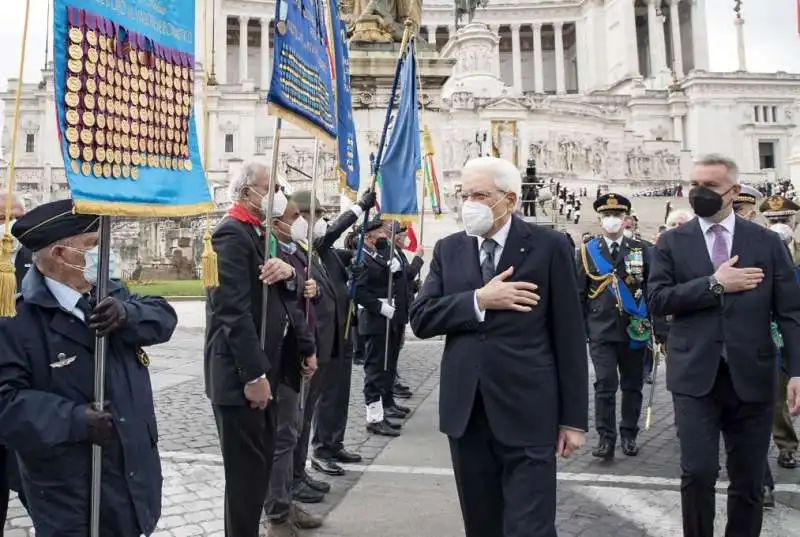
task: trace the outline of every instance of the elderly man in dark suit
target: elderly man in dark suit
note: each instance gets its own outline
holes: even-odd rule
[[[726,444],[729,485],[727,537],[759,537],[762,524],[762,501],[766,459],[769,446],[778,363],[769,325],[774,318],[783,336],[791,380],[788,384],[787,401],[792,413],[800,412],[800,286],[796,284],[794,268],[779,235],[734,214],[732,204],[739,193],[738,168],[732,160],[712,154],[699,160],[692,171],[690,201],[697,218],[662,234],[652,254],[647,293],[652,314],[673,316],[668,339],[667,388],[672,392],[681,447],[683,532],[686,537],[708,537],[714,534],[715,487],[719,469],[719,438],[721,433]]]
[[[583,444],[588,424],[588,367],[584,337],[575,337],[583,325],[576,280],[574,253],[564,234],[527,223],[513,213],[520,200],[521,174],[511,163],[491,156],[468,161],[462,173],[463,220],[466,230],[441,239],[435,247],[429,274],[409,314],[415,335],[425,339],[445,334],[447,340],[441,366],[440,429],[449,437],[451,454],[467,537],[555,537],[556,481],[556,455],[568,457]]]

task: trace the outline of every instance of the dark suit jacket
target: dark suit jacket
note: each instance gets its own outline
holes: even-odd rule
[[[579,295],[582,303],[587,334],[592,341],[601,342],[626,342],[630,339],[626,331],[630,320],[630,316],[619,310],[615,293],[610,286],[593,299],[589,299],[589,293],[595,291],[599,284],[588,276],[581,249],[586,246],[582,244],[578,252],[578,282]],[[605,238],[599,238],[601,255],[616,268],[620,280],[626,281],[629,275],[626,269],[626,259],[630,256],[632,249],[638,249],[642,254],[644,261],[644,275],[627,285],[633,294],[641,288],[644,298],[648,266],[647,260],[649,256],[648,249],[644,242],[624,237],[620,240],[620,251],[617,262],[613,262]],[[592,261],[591,256],[587,250],[586,255],[589,272],[596,276],[598,272]]]
[[[393,288],[394,304],[397,310],[396,314],[398,322],[407,323],[410,305],[415,295],[415,281],[420,272],[424,262],[421,257],[415,255],[411,262],[409,262],[404,252],[399,249],[395,249],[395,256],[402,265],[404,277],[399,277],[394,279],[395,284]]]
[[[301,365],[305,359],[316,353],[316,344],[313,327],[316,323],[316,307],[319,301],[319,286],[317,297],[308,302],[304,296],[304,287],[307,280],[307,256],[298,245],[295,254],[280,252],[280,258],[290,264],[295,270],[296,289],[294,295],[294,299],[288,309],[290,324],[281,348],[281,381],[299,392],[301,384]]]
[[[358,331],[360,335],[377,335],[386,333],[386,318],[381,313],[381,299],[388,299],[388,280],[390,273],[390,266],[386,259],[378,252],[368,252],[365,247],[363,258],[363,270],[356,281],[355,303],[361,307],[358,311]],[[400,314],[396,309],[392,322],[399,324]],[[391,275],[396,281],[397,275]],[[403,273],[398,271],[397,276]]]
[[[410,312],[411,327],[419,338],[447,335],[441,368],[440,430],[451,437],[461,438],[469,421],[476,393],[479,388],[492,431],[501,443],[511,446],[550,445],[555,443],[559,426],[588,430],[588,366],[584,337],[575,337],[582,324],[581,306],[576,289],[574,253],[562,233],[527,223],[515,216],[497,268],[498,274],[513,265],[512,281],[529,281],[537,284],[541,302],[530,312],[486,311],[485,322],[478,323],[474,306],[474,291],[482,286],[477,240],[461,232],[442,239],[436,245],[426,281]]]
[[[789,359],[791,376],[800,376],[800,288],[797,284],[793,265],[779,236],[770,230],[736,216],[731,254],[739,256],[738,267],[758,267],[764,270],[765,280],[754,290],[717,297],[710,291],[708,278],[714,271],[698,218],[663,233],[653,251],[648,287],[648,301],[653,315],[673,315],[667,343],[667,387],[672,392],[697,397],[707,395],[714,386],[724,343],[732,381],[738,397],[747,402],[765,402],[774,398],[778,365],[770,332],[770,322],[774,316],[779,325]]]
[[[263,284],[259,279],[260,267],[264,262],[264,239],[252,226],[226,217],[214,231],[212,240],[213,248],[218,253],[219,287],[207,291],[204,369],[207,396],[216,405],[246,405],[243,389],[247,382],[266,373],[274,390],[280,378],[280,361],[282,341],[289,325],[290,318],[296,321],[301,314],[296,305],[297,282],[290,280],[272,285],[268,295],[266,337],[266,348],[262,349],[260,341],[262,310]]]

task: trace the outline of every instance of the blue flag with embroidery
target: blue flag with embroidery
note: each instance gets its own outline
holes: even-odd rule
[[[272,76],[267,98],[269,113],[282,118],[324,142],[332,143],[337,133],[331,59],[329,55],[325,8],[322,0],[279,0],[276,4],[273,68]]]
[[[410,39],[403,57],[400,78],[400,100],[392,131],[379,167],[379,172],[381,183],[381,214],[383,219],[400,220],[408,220],[416,218],[418,214],[417,189],[417,175],[421,167],[421,148],[418,107],[416,65],[413,39]]]
[[[358,193],[360,184],[360,173],[356,133],[352,110],[352,105],[349,56],[346,38],[346,28],[341,19],[337,1],[329,0],[331,17],[332,49],[334,60],[334,69],[337,121],[337,146],[340,181],[342,191],[353,196]]]
[[[157,2],[128,2],[105,0],[55,0],[53,23],[54,37],[55,95],[58,135],[67,179],[77,212],[107,215],[176,217],[204,213],[214,207],[201,162],[195,124],[195,2],[191,0],[161,0]]]

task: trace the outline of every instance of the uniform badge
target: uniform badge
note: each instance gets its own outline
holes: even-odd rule
[[[56,356],[56,361],[50,363],[49,366],[54,369],[58,368],[62,368],[67,366],[71,364],[76,360],[77,356],[68,357],[63,353],[58,353],[57,358]]]
[[[147,367],[149,366],[151,362],[149,357],[145,351],[144,350],[144,349],[139,348],[137,351],[137,359],[139,362],[143,367]]]

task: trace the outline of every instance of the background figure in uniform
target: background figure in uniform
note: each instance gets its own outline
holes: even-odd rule
[[[271,472],[275,442],[275,416],[271,405],[272,389],[281,379],[280,349],[290,322],[288,312],[296,309],[297,280],[291,265],[273,256],[265,263],[265,243],[263,223],[266,216],[269,182],[268,169],[259,163],[246,163],[229,184],[229,195],[233,205],[213,233],[212,244],[218,255],[219,287],[208,290],[206,305],[207,314],[204,365],[206,393],[211,402],[219,435],[225,475],[225,537],[258,537],[262,512]],[[263,349],[260,341],[263,289],[262,276],[270,286],[267,308],[266,344]],[[282,192],[275,192],[273,214],[282,215],[288,202]]]
[[[652,254],[648,285],[648,302],[655,315],[673,315],[668,342],[667,389],[672,392],[681,450],[681,496],[684,537],[708,537],[714,534],[716,483],[719,473],[719,439],[724,439],[727,456],[726,465],[730,479],[727,500],[727,536],[757,537],[761,534],[764,477],[775,398],[777,363],[770,322],[777,321],[783,339],[792,378],[787,391],[790,412],[800,412],[800,286],[796,283],[794,267],[778,234],[733,214],[732,205],[740,190],[736,163],[720,155],[708,155],[696,162],[692,171],[689,199],[697,218],[663,234]]]
[[[364,339],[359,335],[358,328],[358,309],[353,301],[353,309],[350,321],[349,332],[346,344],[350,353],[354,365],[363,366],[365,361]],[[344,241],[344,250],[348,255],[342,259],[348,271],[348,282],[355,280],[355,276],[354,271],[357,272],[362,269],[354,265],[354,260],[356,255],[360,233],[361,226],[357,226],[353,231],[349,232]],[[349,282],[348,284],[348,297],[349,295]]]
[[[650,324],[644,297],[645,283],[648,271],[647,246],[641,241],[623,235],[623,220],[632,207],[630,201],[622,195],[608,193],[594,200],[594,208],[600,217],[604,235],[581,245],[578,263],[578,288],[583,306],[591,360],[595,370],[595,423],[600,441],[592,453],[597,458],[609,460],[614,457],[617,437],[616,416],[616,392],[621,389],[621,418],[619,429],[622,450],[625,455],[634,456],[638,454],[637,438],[643,398],[644,360],[650,333]]]
[[[345,474],[339,463],[359,463],[362,459],[360,455],[345,449],[344,442],[350,398],[352,363],[351,347],[345,339],[345,328],[350,306],[347,269],[353,254],[345,250],[335,248],[334,244],[344,232],[348,230],[364,212],[375,205],[376,195],[372,190],[363,193],[360,202],[344,212],[333,223],[315,226],[314,250],[325,268],[334,306],[330,320],[323,319],[321,310],[318,316],[318,357],[325,344],[325,337],[332,337],[329,365],[321,366],[323,379],[316,411],[312,441],[314,450],[310,461],[314,469],[327,475],[338,476]],[[298,450],[304,449],[295,460],[295,468],[307,458],[308,438],[299,440]],[[298,205],[304,215],[303,204],[298,200]],[[293,197],[297,200],[302,196],[299,192]],[[356,327],[352,323],[350,329]]]
[[[10,490],[16,491],[21,503],[26,507],[26,500],[21,486],[17,461],[15,455],[0,443],[0,537],[2,536],[7,515]],[[32,265],[32,252],[23,246],[19,241],[15,239],[12,257],[12,262],[15,268],[17,291],[21,292],[23,279]],[[11,214],[12,218],[9,222],[9,231],[17,220],[26,213],[18,198],[13,198]],[[4,232],[5,226],[5,206],[7,198],[5,194],[0,194],[0,206],[3,210],[0,216],[0,232]]]
[[[365,353],[365,365],[364,396],[366,408],[367,432],[385,436],[399,436],[401,425],[386,418],[405,418],[407,414],[392,406],[383,404],[392,402],[392,376],[389,369],[392,361],[391,353],[399,344],[402,332],[393,320],[396,312],[395,307],[389,303],[388,278],[402,273],[402,268],[397,260],[390,260],[385,256],[388,251],[389,234],[379,216],[367,223],[364,245],[363,264],[352,269],[357,284],[355,300],[359,307],[358,318],[359,335],[364,339]],[[386,357],[387,319],[389,323],[388,361]]]
[[[0,319],[0,440],[17,454],[22,484],[37,537],[85,537],[89,535],[92,443],[103,446],[100,534],[105,536],[132,537],[152,534],[160,516],[162,478],[148,359],[142,348],[169,341],[178,320],[173,308],[161,297],[137,297],[116,279],[109,282],[109,295],[95,305],[98,274],[98,216],[74,214],[71,199],[41,205],[17,221],[11,232],[33,255],[35,266],[26,275],[15,318]],[[106,395],[109,404],[101,411],[94,406],[93,381],[95,343],[97,336],[106,336]]]
[[[515,165],[492,156],[470,160],[462,170],[465,232],[454,233],[436,243],[428,277],[411,309],[411,325],[416,335],[424,339],[443,335],[447,338],[441,366],[440,430],[448,436],[466,537],[556,537],[556,456],[568,457],[582,445],[588,422],[587,363],[585,342],[574,334],[581,324],[581,308],[576,289],[573,251],[562,233],[528,223],[513,213],[520,202],[521,176]]]

